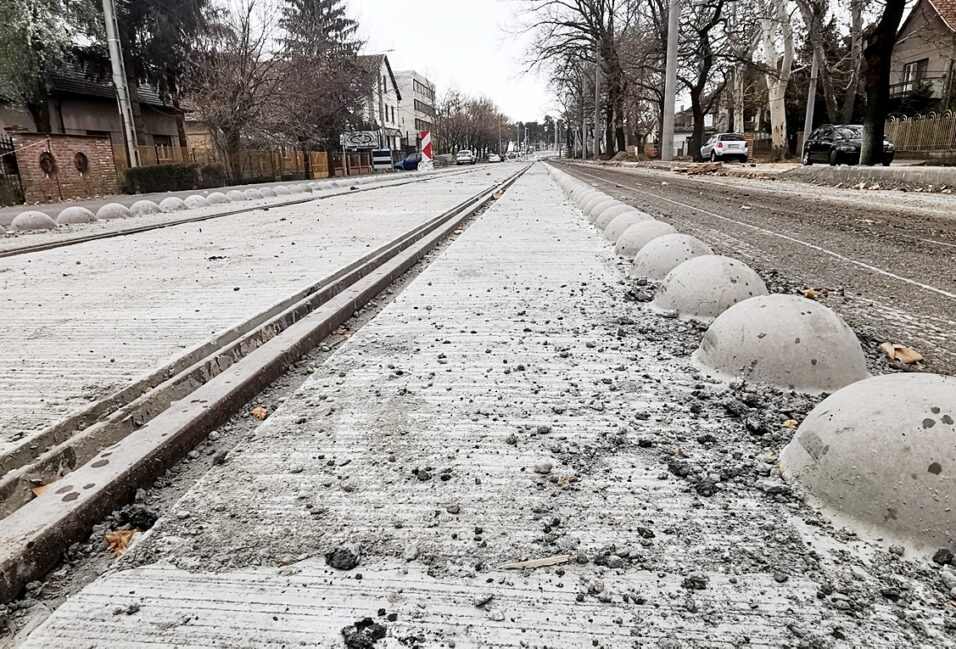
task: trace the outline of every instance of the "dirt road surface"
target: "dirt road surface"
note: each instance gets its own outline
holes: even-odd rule
[[[925,355],[928,370],[946,374],[956,373],[956,197],[888,191],[863,191],[766,180],[687,176],[660,170],[622,170],[566,163],[562,169],[710,244],[719,253],[740,257],[772,283],[790,290],[813,288],[828,306],[837,310],[854,329],[867,336],[910,346]]]

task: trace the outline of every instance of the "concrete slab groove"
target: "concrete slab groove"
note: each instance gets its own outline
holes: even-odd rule
[[[802,637],[831,647],[838,632],[850,647],[953,646],[943,627],[944,612],[928,607],[928,582],[899,577],[916,599],[900,618],[890,602],[867,597],[865,607],[843,612],[818,597],[819,579],[875,585],[880,575],[863,551],[795,518],[799,508],[743,489],[703,498],[666,471],[660,456],[680,445],[686,458],[701,454],[693,436],[726,434],[728,423],[711,404],[700,417],[685,407],[700,390],[719,391],[657,335],[648,308],[622,300],[626,267],[538,165],[529,172],[372,321],[360,330],[221,466],[214,469],[109,572],[62,606],[27,641],[24,647],[149,646],[342,646],[341,629],[367,616],[387,626],[389,647],[409,637],[422,646],[495,647],[544,646],[795,647]],[[592,561],[522,572],[501,571],[504,562],[580,552]],[[341,571],[324,566],[323,554],[343,544],[360,544],[363,558],[355,570]],[[614,545],[619,567],[592,563]]]

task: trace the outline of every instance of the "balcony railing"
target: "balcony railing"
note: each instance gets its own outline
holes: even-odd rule
[[[924,77],[918,80],[913,80],[891,84],[890,87],[890,98],[896,98],[904,97],[913,93],[923,85],[929,85],[933,92],[934,96],[938,95],[945,77],[941,75],[933,76]]]

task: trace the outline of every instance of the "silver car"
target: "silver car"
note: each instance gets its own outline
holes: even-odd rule
[[[748,151],[746,139],[743,134],[733,133],[718,133],[711,136],[701,148],[701,154],[702,158],[707,159],[713,162],[729,159],[736,159],[742,162],[746,162],[748,158]]]

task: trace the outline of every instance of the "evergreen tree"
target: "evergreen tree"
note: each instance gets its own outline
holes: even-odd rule
[[[275,121],[278,129],[306,153],[311,149],[336,150],[339,136],[344,130],[361,122],[364,101],[370,92],[371,74],[377,75],[377,71],[363,70],[359,62],[358,53],[363,44],[357,37],[358,24],[348,16],[343,0],[284,0],[280,25],[284,33],[282,43],[285,60],[283,80],[280,85],[281,99]]]

